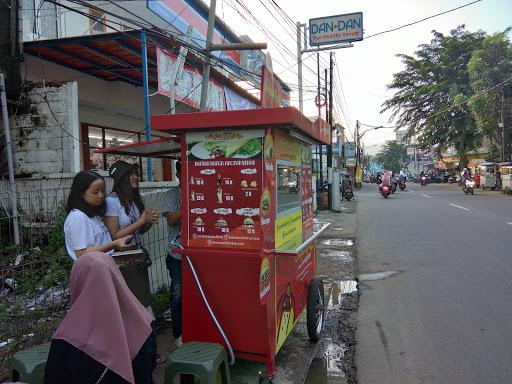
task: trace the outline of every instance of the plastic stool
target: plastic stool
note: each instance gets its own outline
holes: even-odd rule
[[[19,375],[18,381],[30,384],[43,384],[45,368],[51,343],[47,343],[17,352],[11,359],[10,364],[11,373],[17,372]]]
[[[165,369],[164,384],[172,384],[176,374],[189,374],[198,376],[202,384],[216,384],[217,370],[220,368],[223,384],[231,384],[231,380],[226,351],[221,345],[215,343],[193,342],[181,344],[171,355],[167,361]]]

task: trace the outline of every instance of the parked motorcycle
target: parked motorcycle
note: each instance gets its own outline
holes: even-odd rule
[[[379,191],[384,198],[388,198],[388,197],[391,193],[391,188],[389,185],[385,184],[381,184],[379,187]]]
[[[354,198],[354,196],[352,186],[346,186],[343,188],[342,195],[343,199],[349,201]]]
[[[399,182],[399,188],[401,191],[405,190],[406,186],[406,183],[404,179],[401,179]]]
[[[465,194],[469,194],[473,195],[474,194],[475,182],[474,180],[467,179],[464,184],[463,186],[463,190]]]
[[[427,185],[427,178],[424,174],[422,177],[421,175],[421,186],[423,186],[423,187]]]

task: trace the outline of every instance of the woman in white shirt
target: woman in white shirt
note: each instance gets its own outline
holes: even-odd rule
[[[74,177],[66,206],[66,210],[67,216],[64,225],[65,241],[68,254],[75,262],[78,257],[89,252],[97,251],[110,253],[114,250],[124,250],[130,247],[126,244],[131,240],[131,235],[117,238],[113,241],[109,232],[103,223],[102,218],[106,210],[105,197],[105,183],[103,177],[92,171],[81,171]]]
[[[139,186],[140,174],[138,165],[134,164],[130,164],[124,161],[116,161],[110,168],[109,173],[114,180],[114,184],[112,192],[106,199],[107,208],[103,220],[113,239],[117,239],[129,235],[133,235],[131,244],[141,246],[141,241],[140,235],[148,230],[152,225],[158,221],[158,212],[153,209],[145,209],[139,190]]]

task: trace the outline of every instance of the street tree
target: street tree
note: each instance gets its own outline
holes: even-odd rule
[[[402,168],[404,168],[408,165],[410,161],[407,155],[407,149],[405,145],[400,143],[395,140],[390,141],[386,141],[382,149],[375,155],[374,159],[376,163],[381,164],[385,169],[394,171],[398,171]]]
[[[510,102],[509,98],[512,93],[512,45],[508,37],[511,27],[502,32],[495,34],[484,39],[480,49],[473,51],[468,66],[468,70],[472,88],[476,94],[468,101],[475,118],[477,126],[484,136],[489,139],[491,150],[495,151],[502,145],[502,131],[498,124],[501,122],[506,105]]]
[[[439,153],[449,148],[454,148],[458,153],[462,167],[467,164],[467,154],[481,144],[481,132],[477,129],[475,119],[467,102],[474,92],[471,86],[467,66],[473,52],[480,48],[486,34],[482,31],[471,33],[463,25],[452,30],[448,36],[434,30],[430,44],[421,44],[413,56],[399,54],[406,69],[394,74],[392,83],[387,87],[396,91],[394,95],[383,103],[383,111],[392,110],[391,120],[396,119],[397,126],[408,128],[407,137],[415,137],[419,148]]]

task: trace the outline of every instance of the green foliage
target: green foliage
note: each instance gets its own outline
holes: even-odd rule
[[[406,167],[409,163],[409,159],[407,155],[407,151],[406,146],[393,140],[394,141],[386,141],[381,151],[375,155],[374,160],[378,163],[383,165],[384,169],[393,171],[398,172],[402,168]]]
[[[512,82],[510,82],[512,75],[512,45],[507,36],[511,29],[509,28],[503,32],[495,34],[484,39],[480,49],[474,51],[468,64],[468,72],[475,95],[469,102],[472,111],[478,128],[489,140],[489,141],[494,150],[501,144],[501,130],[498,125],[501,120],[501,115],[507,93],[512,95]]]
[[[152,295],[152,305],[155,312],[156,313],[161,313],[163,312],[170,307],[170,294],[169,289],[165,284],[158,289],[158,291],[153,294]]]
[[[401,58],[406,69],[395,74],[392,83],[387,87],[397,92],[383,104],[383,111],[392,110],[392,119],[397,119],[397,126],[408,128],[408,137],[417,136],[418,146],[423,149],[435,149],[438,153],[450,147],[457,149],[463,164],[467,161],[466,154],[481,145],[482,133],[478,128],[473,113],[467,103],[474,93],[468,71],[468,65],[474,51],[481,49],[486,34],[480,31],[473,33],[466,31],[464,26],[459,26],[447,36],[435,31],[430,44],[422,44],[415,53],[415,57],[401,54],[397,56]]]
[[[65,207],[62,205],[59,209],[54,222],[49,231],[48,238],[48,247],[50,251],[56,252],[65,249],[65,242],[64,231],[63,229],[66,216]]]
[[[163,318],[163,314],[170,306],[170,294],[169,289],[165,284],[158,289],[159,290],[152,295],[152,307],[154,311],[156,318],[157,327],[161,326],[164,320]]]

